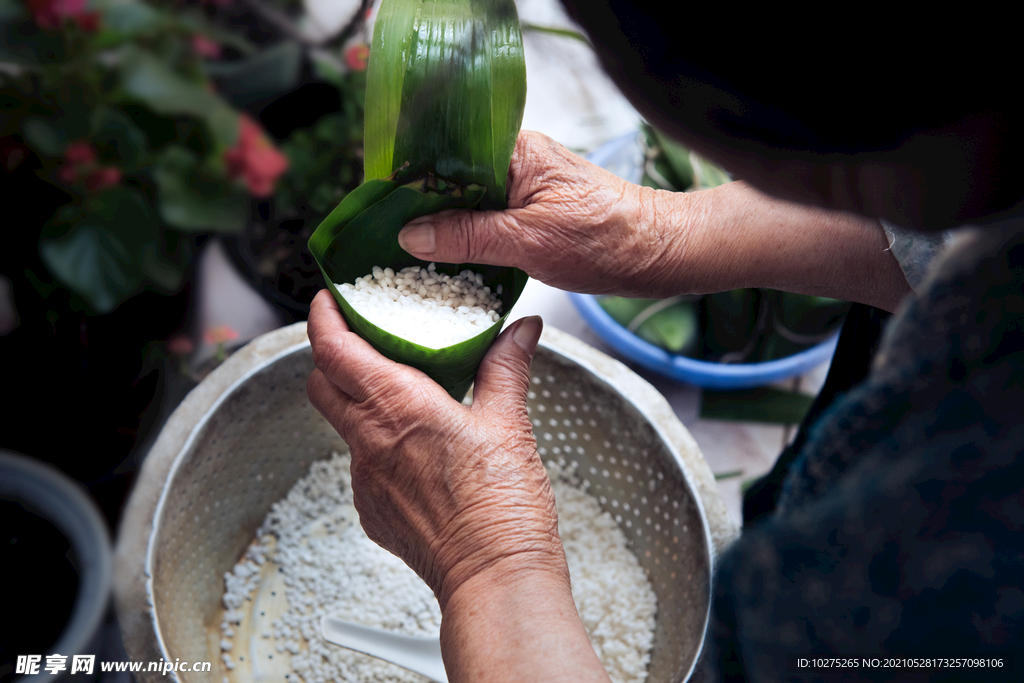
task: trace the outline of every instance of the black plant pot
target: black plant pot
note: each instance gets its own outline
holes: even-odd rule
[[[223,241],[229,259],[239,272],[282,316],[286,324],[308,319],[311,300],[323,286],[322,275],[307,246],[308,239],[324,216],[304,206],[283,216],[276,215],[273,201],[254,201],[251,219],[242,234],[224,236]]]

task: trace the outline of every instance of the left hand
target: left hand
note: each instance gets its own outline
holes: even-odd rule
[[[568,572],[558,532],[554,500],[545,468],[539,458],[526,409],[529,368],[542,328],[539,317],[522,319],[500,335],[483,361],[477,376],[472,407],[459,404],[422,372],[385,358],[349,329],[329,291],[323,289],[312,302],[308,330],[316,368],[306,384],[310,400],[347,442],[351,451],[354,501],[367,536],[409,564],[435,592],[443,611],[450,596],[471,578],[497,570],[506,577],[540,570],[568,584]]]

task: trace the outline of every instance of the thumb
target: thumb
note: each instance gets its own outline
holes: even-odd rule
[[[514,415],[524,411],[530,380],[530,366],[543,326],[540,316],[531,316],[518,321],[499,336],[486,355],[479,368],[473,392],[473,405],[489,411],[496,411],[502,415]]]
[[[516,266],[521,248],[522,229],[513,227],[514,222],[508,211],[449,210],[415,219],[403,228],[398,235],[399,245],[410,254],[424,260],[448,263],[476,263],[488,265]]]

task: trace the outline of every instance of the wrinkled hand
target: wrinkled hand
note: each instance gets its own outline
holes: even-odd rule
[[[627,182],[577,156],[541,133],[522,131],[519,136],[509,169],[509,209],[505,211],[447,211],[417,219],[404,228],[398,239],[405,250],[422,259],[453,263],[464,262],[519,267],[535,278],[560,289],[595,294],[611,293],[646,296],[656,289],[656,280],[672,275],[654,263],[664,259],[667,249],[685,249],[686,233],[672,229],[665,216],[655,217],[654,191]]]
[[[316,368],[306,386],[311,403],[322,413],[351,447],[353,499],[367,536],[408,563],[434,591],[443,609],[460,584],[498,565],[503,573],[546,568],[567,576],[552,494],[526,412],[529,366],[541,332],[540,318],[523,319],[499,336],[482,363],[475,384],[473,406],[458,404],[438,385],[418,370],[390,361],[349,330],[332,295],[324,289],[312,302],[308,328]]]

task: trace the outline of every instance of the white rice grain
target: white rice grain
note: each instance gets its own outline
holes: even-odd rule
[[[343,298],[362,316],[375,325],[399,337],[429,348],[443,348],[470,339],[499,321],[502,303],[497,294],[484,284],[482,275],[467,269],[455,276],[437,272],[435,263],[426,268],[411,266],[396,273],[390,268],[374,267],[371,273],[351,283],[335,284]]]
[[[326,615],[408,635],[437,637],[441,614],[431,591],[406,564],[368,539],[360,526],[352,501],[348,454],[336,454],[313,464],[308,475],[299,480],[284,499],[274,504],[244,557],[225,577],[225,616],[222,625],[221,655],[227,670],[235,667],[231,658],[233,627],[242,621],[240,607],[257,590],[261,565],[268,560],[277,564],[285,577],[288,611],[273,623],[273,631],[261,634],[277,653],[289,653],[292,670],[306,683],[420,683],[425,679],[399,667],[325,642],[320,635],[320,621]],[[652,587],[618,526],[593,497],[573,485],[572,474],[548,463],[559,516],[559,528],[570,570],[573,596],[593,646],[614,683],[643,683],[646,679],[655,622],[656,600]]]

